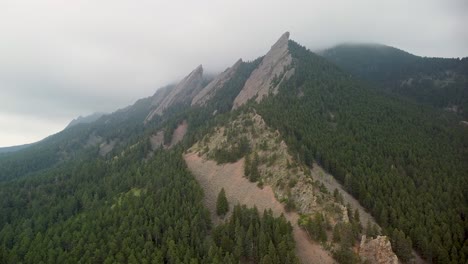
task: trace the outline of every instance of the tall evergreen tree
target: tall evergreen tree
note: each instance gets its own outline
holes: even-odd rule
[[[229,210],[229,206],[228,202],[224,188],[222,188],[218,195],[217,200],[216,207],[216,211],[218,216],[224,216]]]

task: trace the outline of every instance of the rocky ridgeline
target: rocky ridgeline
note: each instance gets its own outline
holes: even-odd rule
[[[264,56],[259,66],[254,70],[245,83],[242,89],[233,102],[233,110],[246,103],[250,99],[255,99],[258,103],[266,96],[271,93],[276,94],[281,83],[291,77],[294,73],[294,69],[292,65],[292,57],[288,50],[289,36],[289,32],[285,32],[271,48],[269,52]],[[149,121],[156,115],[162,115],[164,111],[171,106],[178,103],[189,103],[193,106],[197,105],[202,106],[216,94],[235,74],[242,63],[241,58],[232,66],[221,73],[207,85],[203,88],[203,69],[201,65],[199,66],[175,86],[162,88],[157,91],[153,97],[152,108],[145,120],[145,123]]]
[[[234,75],[237,71],[242,62],[240,58],[233,66],[227,69],[219,75],[199,92],[193,99],[191,104],[192,106],[197,105],[203,106],[208,101],[215,95],[217,91],[224,87],[224,86]]]
[[[260,101],[271,92],[275,95],[278,91],[279,85],[285,80],[289,79],[294,74],[294,68],[291,67],[292,63],[292,58],[288,50],[289,32],[285,32],[280,38],[271,48],[269,52],[264,57],[260,65],[252,73],[246,82],[243,88],[239,94],[235,99],[233,105],[233,110],[244,104],[250,99],[254,98],[258,102]]]
[[[170,88],[167,92],[167,95],[160,97],[156,97],[153,99],[158,101],[156,105],[153,101],[154,108],[148,115],[145,121],[146,122],[150,121],[155,115],[162,115],[163,111],[175,104],[180,103],[191,102],[195,95],[202,89],[203,81],[203,69],[202,65],[200,65],[174,87]]]

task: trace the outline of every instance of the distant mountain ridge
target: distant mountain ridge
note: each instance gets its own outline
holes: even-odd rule
[[[107,113],[100,112],[96,112],[92,114],[87,116],[79,116],[78,118],[74,119],[69,123],[65,129],[72,127],[79,124],[83,124],[90,123],[94,122]]]
[[[0,154],[2,153],[6,153],[18,151],[26,148],[30,146],[35,143],[30,143],[32,144],[26,144],[14,146],[6,147],[0,147]]]
[[[420,57],[393,47],[377,44],[342,44],[323,51],[319,54],[358,77],[370,81],[377,88],[381,88],[392,93],[409,98],[415,101],[454,112],[468,119],[468,57],[460,59],[456,58],[440,58]]]

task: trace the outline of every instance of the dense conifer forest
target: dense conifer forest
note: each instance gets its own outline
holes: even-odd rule
[[[426,258],[441,263],[466,262],[468,254],[468,244],[466,234],[468,230],[468,198],[465,193],[468,188],[468,152],[468,134],[450,115],[384,95],[353,79],[340,69],[294,42],[290,42],[290,50],[296,62],[296,74],[282,86],[278,96],[270,97],[263,103],[258,105],[258,111],[271,126],[280,130],[289,145],[305,164],[311,165],[316,161],[335,176],[377,219],[388,235],[396,234],[410,237],[415,248]]]
[[[140,144],[122,157],[111,160],[91,159],[84,162],[71,162],[39,174],[34,177],[0,184],[1,215],[0,226],[0,263],[7,263],[157,263],[237,263],[241,259],[248,259],[270,263],[298,263],[293,251],[295,245],[291,233],[291,226],[282,218],[275,218],[266,211],[262,216],[255,210],[237,206],[228,223],[218,226],[212,240],[209,235],[211,224],[208,212],[201,203],[203,192],[186,168],[180,150],[168,151],[158,151],[150,161],[144,161],[144,144]]]

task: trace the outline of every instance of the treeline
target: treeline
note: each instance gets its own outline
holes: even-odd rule
[[[410,237],[414,246],[425,258],[439,263],[456,262],[465,262],[468,256],[468,243],[465,235],[468,231],[467,217],[468,211],[466,191],[468,187],[468,157],[467,153],[468,135],[442,114],[395,98],[381,95],[355,80],[332,64],[295,43],[289,42],[295,65],[295,75],[281,86],[279,96],[271,97],[255,107],[270,126],[281,131],[290,147],[304,163],[311,164],[315,160],[335,176],[377,219],[386,234],[391,234],[396,227]]]

